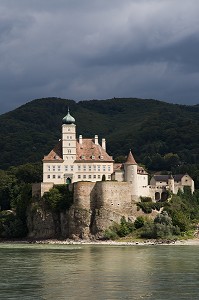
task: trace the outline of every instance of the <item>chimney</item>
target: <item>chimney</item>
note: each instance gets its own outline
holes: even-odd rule
[[[82,135],[79,135],[79,144],[82,145]]]
[[[98,145],[98,135],[95,135],[95,139],[94,137],[95,140],[95,144]]]
[[[102,138],[102,147],[106,152],[106,142],[105,138]]]

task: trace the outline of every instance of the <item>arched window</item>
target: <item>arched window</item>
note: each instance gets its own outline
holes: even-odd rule
[[[155,194],[155,200],[158,201],[160,200],[160,194],[161,193],[157,192]]]

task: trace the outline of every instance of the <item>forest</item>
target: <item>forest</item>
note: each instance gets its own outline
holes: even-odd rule
[[[99,137],[99,142],[102,138],[106,138],[107,144],[107,152],[112,155],[116,162],[123,161],[131,148],[135,158],[138,163],[144,165],[147,170],[152,173],[159,171],[177,173],[187,173],[193,177],[197,188],[199,188],[199,105],[190,106],[173,104],[151,99],[120,98],[116,98],[105,100],[93,100],[76,102],[72,100],[53,98],[43,98],[34,100],[12,111],[0,116],[0,130],[1,134],[0,143],[1,152],[0,161],[0,169],[5,170],[12,166],[18,166],[27,163],[32,163],[41,162],[43,158],[54,146],[61,137],[61,129],[62,119],[66,114],[69,106],[71,114],[76,118],[77,131],[77,135],[82,134],[84,138],[94,137],[97,133]]]
[[[107,152],[114,157],[115,162],[124,162],[129,151],[131,149],[138,164],[142,165],[151,175],[157,172],[165,174],[169,173],[178,174],[188,173],[194,179],[196,189],[199,189],[199,105],[189,106],[172,104],[150,99],[123,98],[115,99],[82,101],[78,102],[71,100],[55,98],[43,98],[34,100],[12,111],[0,116],[0,146],[1,150],[0,163],[0,237],[23,237],[27,235],[26,218],[26,209],[32,200],[31,193],[31,183],[42,181],[42,159],[54,146],[61,137],[62,118],[66,115],[69,106],[71,114],[76,119],[77,135],[82,134],[84,138],[91,138],[97,133],[100,139],[106,137],[107,145]],[[168,207],[166,203],[165,210],[173,222],[167,230],[171,231],[178,228],[182,231],[191,228],[192,222],[197,223],[199,219],[199,199],[198,190],[194,195],[187,194],[174,197]],[[149,234],[162,226],[146,223],[149,221],[137,220],[144,226],[150,229]],[[56,199],[64,199],[59,190],[55,190]],[[140,207],[151,210],[151,204],[141,203]],[[118,230],[127,230],[127,224],[123,221]],[[157,222],[165,222],[169,220],[166,216]]]

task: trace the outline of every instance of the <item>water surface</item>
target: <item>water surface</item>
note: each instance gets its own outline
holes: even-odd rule
[[[46,245],[24,244],[0,244],[0,264],[1,268],[0,277],[0,299],[31,299],[105,299],[109,300],[124,299],[158,299],[162,300],[175,299],[199,299],[199,246],[183,246],[171,245],[165,246],[161,245],[153,246],[120,246],[88,245]]]

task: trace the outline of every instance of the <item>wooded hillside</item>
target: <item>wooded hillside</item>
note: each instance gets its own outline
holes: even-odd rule
[[[192,106],[176,105],[154,100],[135,99],[131,98],[125,99],[118,99],[81,101],[77,103],[75,101],[55,98],[47,98],[34,100],[12,111],[0,116],[0,147],[1,151],[0,162],[0,169],[6,169],[11,166],[23,164],[29,162],[34,162],[41,161],[44,155],[48,153],[61,137],[61,125],[62,119],[66,114],[69,105],[71,114],[76,118],[77,134],[81,134],[85,137],[94,137],[95,133],[99,135],[99,142],[104,136],[107,141],[107,150],[114,158],[121,156],[125,156],[131,148],[137,161],[146,165],[149,170],[172,170],[180,172],[190,171],[194,177],[199,182],[199,105]],[[123,157],[118,158],[122,161]]]

